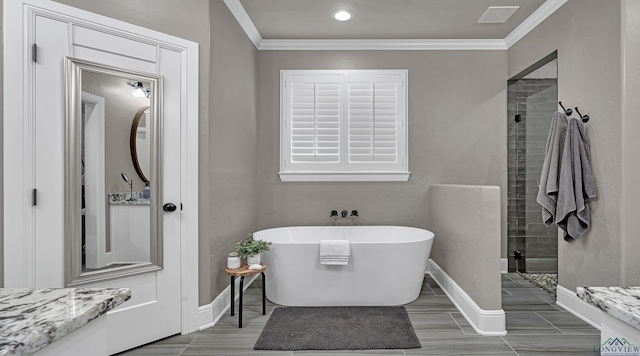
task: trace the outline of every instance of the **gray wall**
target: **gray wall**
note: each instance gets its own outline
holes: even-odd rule
[[[637,181],[640,174],[640,166],[638,156],[640,149],[640,141],[638,137],[640,130],[640,121],[638,117],[640,110],[640,0],[628,0],[623,2],[623,29],[622,33],[625,38],[624,45],[624,88],[622,126],[622,184],[623,190],[621,199],[622,221],[621,233],[622,265],[621,281],[623,285],[640,286],[640,259],[637,254],[640,249],[640,225],[636,223],[640,213],[640,205],[638,201],[640,197],[640,186]]]
[[[248,234],[256,231],[258,218],[257,207],[258,195],[257,172],[257,64],[258,52],[222,1],[211,1],[211,39],[210,124],[209,128],[210,152],[209,170],[210,202],[207,230],[201,230],[200,259],[200,298],[201,304],[210,302],[229,285],[229,280],[224,272],[227,254],[235,250],[234,246],[237,241],[248,238]]]
[[[502,310],[502,297],[500,266],[500,241],[496,238],[499,234],[502,226],[500,216],[501,199],[500,188],[493,186],[436,184],[430,186],[428,199],[429,213],[427,220],[435,236],[430,258],[462,289],[483,310]]]
[[[357,209],[361,216],[353,223],[367,225],[402,225],[427,228],[427,189],[433,183],[494,185],[501,186],[502,201],[506,202],[506,52],[499,51],[260,51],[259,56],[259,175],[260,179],[259,200],[259,228],[295,225],[324,225],[334,223],[329,217],[330,210]],[[277,174],[279,167],[279,71],[285,69],[409,69],[409,169],[412,173],[408,182],[349,183],[282,183]],[[502,225],[506,227],[506,208],[502,207]],[[502,237],[504,255],[506,255],[506,235]]]
[[[512,77],[537,61],[556,50],[558,51],[558,97],[566,105],[580,107],[583,114],[589,114],[592,119],[585,127],[591,146],[593,172],[597,187],[598,199],[591,203],[592,229],[581,239],[570,244],[559,239],[559,285],[574,291],[577,286],[621,285],[622,281],[621,249],[624,241],[636,238],[638,230],[634,227],[635,233],[622,235],[620,202],[623,196],[621,181],[622,124],[621,115],[621,42],[620,38],[621,20],[621,1],[571,0],[508,50],[508,77]],[[638,194],[631,201],[638,201]]]

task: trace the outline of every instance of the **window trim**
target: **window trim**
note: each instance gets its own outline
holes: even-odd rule
[[[408,167],[408,70],[280,70],[280,147],[279,158],[280,168],[278,174],[282,182],[359,182],[408,181],[410,174]],[[346,105],[348,98],[345,90],[341,90],[342,111],[340,125],[341,159],[339,165],[346,170],[340,171],[332,169],[326,171],[318,170],[287,170],[287,162],[291,157],[289,132],[286,126],[289,119],[287,115],[288,91],[286,80],[290,75],[339,75],[344,77],[341,81],[343,89],[347,87],[349,74],[354,75],[400,75],[402,84],[398,91],[400,116],[397,129],[399,170],[378,170],[374,169],[365,171],[348,170],[347,165],[343,159],[349,159],[346,149],[348,142],[348,123],[346,111]],[[353,167],[357,167],[359,163],[351,163]]]
[[[411,172],[278,172],[279,175],[282,182],[374,182],[397,181],[408,181]]]

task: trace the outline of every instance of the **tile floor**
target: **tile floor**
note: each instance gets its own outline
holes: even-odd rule
[[[233,318],[227,314],[212,328],[186,335],[177,335],[119,354],[121,356],[153,355],[162,356],[176,356],[207,355],[215,356],[236,355],[285,355],[289,356],[340,355],[463,355],[468,356],[483,355],[500,356],[504,355],[537,356],[559,355],[564,356],[594,356],[593,347],[599,344],[599,331],[555,305],[555,297],[529,283],[515,274],[503,274],[502,279],[503,308],[506,312],[508,336],[492,337],[477,335],[472,328],[434,281],[428,275],[425,279],[420,297],[406,307],[416,333],[422,345],[422,349],[402,350],[341,351],[307,351],[303,352],[255,351],[253,347],[275,305],[267,303],[267,315],[261,315],[260,291],[260,280],[256,279],[245,294],[244,320],[242,329],[237,328],[237,313]]]

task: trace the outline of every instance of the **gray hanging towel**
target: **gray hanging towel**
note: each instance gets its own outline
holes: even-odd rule
[[[583,124],[578,119],[571,119],[568,126],[562,158],[561,166],[559,192],[557,201],[556,224],[565,231],[564,240],[570,242],[583,236],[590,227],[590,217],[589,200],[597,197],[590,162],[590,151],[588,139],[585,133]]]
[[[559,187],[560,171],[560,166],[568,123],[565,114],[557,111],[553,116],[546,146],[545,158],[543,163],[539,188],[536,200],[542,207],[542,214],[543,222],[548,226],[555,221],[556,206]]]

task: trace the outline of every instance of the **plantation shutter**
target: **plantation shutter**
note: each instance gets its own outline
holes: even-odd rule
[[[298,76],[289,76],[286,84],[290,93],[289,97],[290,125],[288,133],[290,140],[290,164],[305,170],[313,171],[330,169],[339,170],[340,159],[341,103],[343,81],[341,76],[331,75],[327,76],[309,75],[302,75]]]
[[[409,174],[407,167],[407,138],[406,111],[407,105],[406,70],[293,70],[281,72],[280,178],[284,181],[407,181]]]
[[[403,81],[401,75],[351,74],[348,79],[348,154],[349,162],[354,169],[384,170],[396,170],[400,160],[399,153],[401,140],[399,136],[400,129],[403,124],[402,118],[403,114],[401,102]]]

